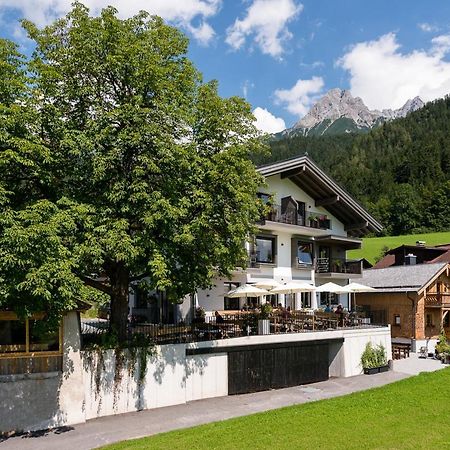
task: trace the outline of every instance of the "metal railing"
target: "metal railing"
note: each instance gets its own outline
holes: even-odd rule
[[[359,260],[347,260],[343,258],[317,258],[315,271],[318,273],[334,273],[357,274],[362,274],[362,262]]]
[[[281,205],[271,205],[271,209],[262,220],[274,221],[273,222],[283,223],[321,229],[331,229],[331,222],[326,215],[312,212],[308,212],[304,215],[300,214],[299,212],[292,209],[287,209],[283,212]]]
[[[159,324],[141,323],[128,325],[128,337],[130,341],[138,335],[144,336],[154,344],[168,344],[196,342],[256,335],[261,334],[273,334],[311,332],[349,328],[365,328],[381,325],[371,325],[366,318],[353,314],[340,314],[320,312],[289,311],[285,310],[272,312],[269,317],[262,317],[260,313],[254,312],[242,312],[230,314],[223,313],[219,320],[214,316],[208,316],[204,318],[195,320],[189,324],[181,321],[175,324]],[[86,348],[93,344],[99,344],[107,336],[109,324],[107,320],[90,320],[82,322],[81,326],[82,346]],[[266,320],[265,326],[261,327],[261,320]]]

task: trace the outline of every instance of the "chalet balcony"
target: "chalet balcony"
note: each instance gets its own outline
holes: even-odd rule
[[[291,209],[283,212],[281,205],[271,205],[271,210],[263,219],[263,221],[269,221],[293,225],[304,226],[312,228],[327,230],[327,229],[331,229],[331,221],[326,215],[312,212],[308,212],[303,214]]]
[[[426,295],[425,300],[425,306],[427,307],[442,308],[446,308],[450,309],[450,293],[442,293],[438,294],[430,294]]]
[[[315,266],[315,272],[318,274],[332,274],[355,275],[362,275],[362,264],[361,260],[348,260],[341,258],[317,258]]]

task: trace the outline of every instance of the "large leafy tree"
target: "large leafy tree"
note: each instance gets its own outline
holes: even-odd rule
[[[76,300],[92,296],[92,288],[111,296],[111,322],[121,338],[125,337],[129,282],[147,276],[152,287],[167,290],[177,298],[209,285],[214,274],[228,274],[237,265],[245,264],[246,255],[243,243],[260,214],[261,206],[256,199],[257,188],[263,182],[247,155],[262,148],[249,105],[240,98],[223,99],[218,95],[216,82],[202,83],[200,75],[186,56],[188,41],[178,30],[143,12],[129,19],[120,20],[114,8],[105,8],[99,17],[92,17],[83,5],[77,3],[67,16],[42,29],[29,22],[23,24],[37,48],[28,62],[27,82],[19,83],[25,77],[20,56],[12,46],[8,53],[15,56],[9,66],[18,81],[18,97],[8,102],[24,110],[30,116],[16,122],[25,124],[21,135],[12,130],[0,137],[1,152],[0,171],[10,176],[0,179],[2,206],[0,221],[0,301],[25,314],[44,309],[56,318]]]

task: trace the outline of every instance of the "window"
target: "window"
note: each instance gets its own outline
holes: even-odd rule
[[[313,263],[313,247],[312,243],[298,242],[297,255],[297,260],[299,265],[302,266],[311,266]]]
[[[11,353],[26,352],[26,329],[25,322],[20,322],[17,320],[2,320],[0,323],[0,353]]]
[[[443,325],[446,328],[450,327],[450,313],[447,313],[444,318]]]
[[[320,295],[320,306],[323,307],[335,305],[337,306],[339,302],[338,301],[338,297],[336,293],[321,292]]]
[[[226,282],[224,284],[224,310],[239,310],[240,308],[240,298],[235,298],[227,297],[226,294],[230,291],[235,289],[239,287],[240,283]]]
[[[266,295],[266,302],[270,304],[273,308],[276,308],[278,304],[278,294],[269,294],[271,295]]]
[[[44,320],[36,318],[28,319],[21,321],[16,318],[15,314],[11,313],[0,313],[0,355],[10,355],[17,354],[24,356],[35,354],[41,352],[50,352],[60,354],[62,350],[61,333],[61,329],[53,330],[49,331]]]
[[[274,264],[275,260],[276,238],[267,236],[256,236],[255,241],[255,245],[256,263],[265,263]]]
[[[301,302],[302,308],[311,308],[311,293],[309,292],[302,292],[301,295]]]
[[[426,327],[433,327],[433,325],[432,314],[426,314]]]
[[[399,326],[401,325],[401,319],[400,315],[396,314],[394,316],[394,325]]]
[[[272,197],[270,194],[262,193],[257,193],[258,200],[259,198],[265,205],[273,203],[272,202]]]

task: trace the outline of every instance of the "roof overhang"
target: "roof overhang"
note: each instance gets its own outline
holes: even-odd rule
[[[382,225],[363,207],[340,186],[319,168],[306,154],[305,156],[294,158],[279,162],[262,166],[257,169],[263,176],[268,177],[280,174],[281,178],[287,178],[293,182],[315,200],[316,207],[322,206],[327,209],[330,213],[343,223],[346,231],[351,236],[359,237],[371,232],[378,232],[382,230]]]
[[[342,236],[330,235],[324,236],[318,236],[314,238],[314,241],[321,243],[335,245],[340,245],[348,250],[353,249],[361,249],[362,242],[360,239],[356,238]]]

